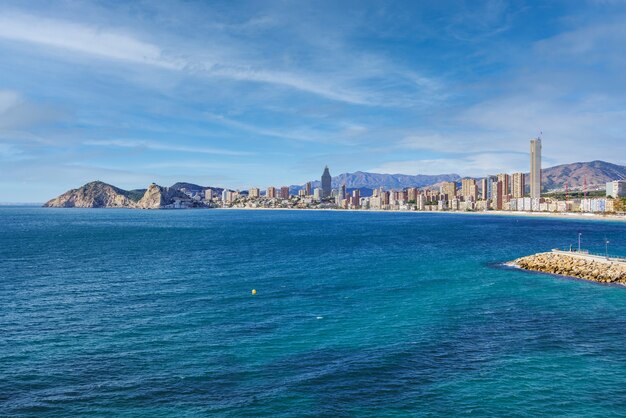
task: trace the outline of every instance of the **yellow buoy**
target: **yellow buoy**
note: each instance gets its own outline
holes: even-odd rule
[[[251,290],[252,295],[256,295],[257,292],[256,289],[252,289],[252,292]]]

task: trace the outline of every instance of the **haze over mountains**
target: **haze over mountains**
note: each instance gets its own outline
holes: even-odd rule
[[[426,175],[386,174],[373,173],[358,171],[354,173],[344,173],[333,177],[331,185],[334,189],[345,184],[348,189],[364,188],[375,189],[373,188],[383,187],[387,189],[400,189],[408,187],[424,187],[436,184],[445,181],[457,181],[462,178],[457,174]],[[312,187],[321,187],[320,180],[312,181]]]
[[[586,177],[587,187],[604,187],[607,181],[626,179],[626,166],[595,160],[597,161],[570,163],[542,169],[543,187],[545,191],[563,189],[567,182],[569,189],[582,189]],[[371,173],[358,171],[354,173],[344,173],[332,178],[332,187],[338,187],[345,184],[348,189],[374,189],[380,187],[387,189],[400,189],[408,187],[424,187],[436,185],[444,181],[459,181],[462,177],[457,174],[425,175],[385,174]],[[320,180],[312,181],[312,187],[320,187]],[[303,186],[291,186],[297,191]]]
[[[155,209],[171,206],[175,200],[190,200],[184,191],[196,193],[210,188],[215,193],[221,193],[222,188],[213,186],[203,186],[191,183],[179,182],[169,187],[165,187],[152,184],[147,188],[127,191],[96,180],[77,189],[71,190],[48,202],[43,206],[50,207],[121,207]],[[588,189],[604,187],[605,183],[612,180],[626,179],[626,167],[602,161],[585,162],[566,164],[547,168],[542,171],[544,191],[563,189],[566,182],[570,190],[581,189],[586,178]],[[369,196],[373,189],[381,187],[388,189],[402,189],[408,187],[429,187],[445,181],[460,181],[461,177],[457,174],[423,175],[389,174],[370,173],[358,171],[354,173],[344,173],[332,178],[332,187],[339,187],[345,183],[347,190],[360,189],[363,196]],[[291,193],[295,193],[305,185],[290,186]],[[319,187],[320,181],[312,181],[312,187]]]

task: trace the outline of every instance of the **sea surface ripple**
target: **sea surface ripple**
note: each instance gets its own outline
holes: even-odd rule
[[[537,416],[626,416],[626,287],[606,285],[501,267],[501,263],[531,253],[574,244],[581,231],[585,248],[602,252],[607,238],[614,254],[626,255],[626,223],[495,216],[401,213],[351,213],[335,211],[253,211],[217,210],[155,211],[54,209],[2,207],[0,213],[0,416],[347,416]]]

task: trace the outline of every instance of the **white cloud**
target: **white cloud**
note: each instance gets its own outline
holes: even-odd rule
[[[52,47],[64,49],[105,58],[152,65],[165,68],[174,69],[182,68],[181,63],[166,59],[159,47],[153,44],[141,41],[128,34],[95,27],[91,27],[79,24],[21,14],[2,14],[0,18],[0,37],[8,40],[32,43]]]
[[[527,155],[516,153],[477,153],[456,157],[433,159],[424,159],[397,161],[386,162],[367,171],[373,172],[391,174],[432,174],[430,175],[449,173],[455,173],[461,176],[473,176],[477,177],[504,172],[527,171],[528,159]]]
[[[92,140],[83,142],[83,145],[103,147],[134,148],[140,148],[161,151],[207,154],[214,155],[237,156],[241,156],[252,155],[248,152],[236,151],[219,148],[192,146],[169,144],[152,141],[138,140],[119,139],[117,140]]]
[[[371,56],[359,57],[350,51],[342,51],[342,61],[329,68],[325,62],[324,51],[313,51],[324,64],[322,71],[307,70],[291,65],[286,68],[275,67],[275,60],[260,59],[257,51],[234,41],[217,47],[217,43],[207,45],[185,42],[173,37],[168,38],[171,44],[167,47],[139,39],[136,35],[126,30],[76,23],[20,13],[5,13],[0,16],[0,39],[39,45],[115,61],[145,65],[209,77],[266,84],[297,90],[335,101],[356,105],[405,106],[418,103],[413,94],[406,94],[402,99],[398,94],[386,95],[367,83],[372,76],[402,80],[414,90],[425,89],[431,93],[440,83],[422,75],[399,69],[385,61]],[[169,51],[178,51],[174,55]]]

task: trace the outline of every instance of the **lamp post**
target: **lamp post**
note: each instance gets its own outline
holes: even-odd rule
[[[608,253],[608,245],[610,241],[607,239],[605,239],[605,254],[607,259],[609,258]]]
[[[582,251],[581,250],[581,239],[582,233],[579,233],[578,236],[578,252]]]

